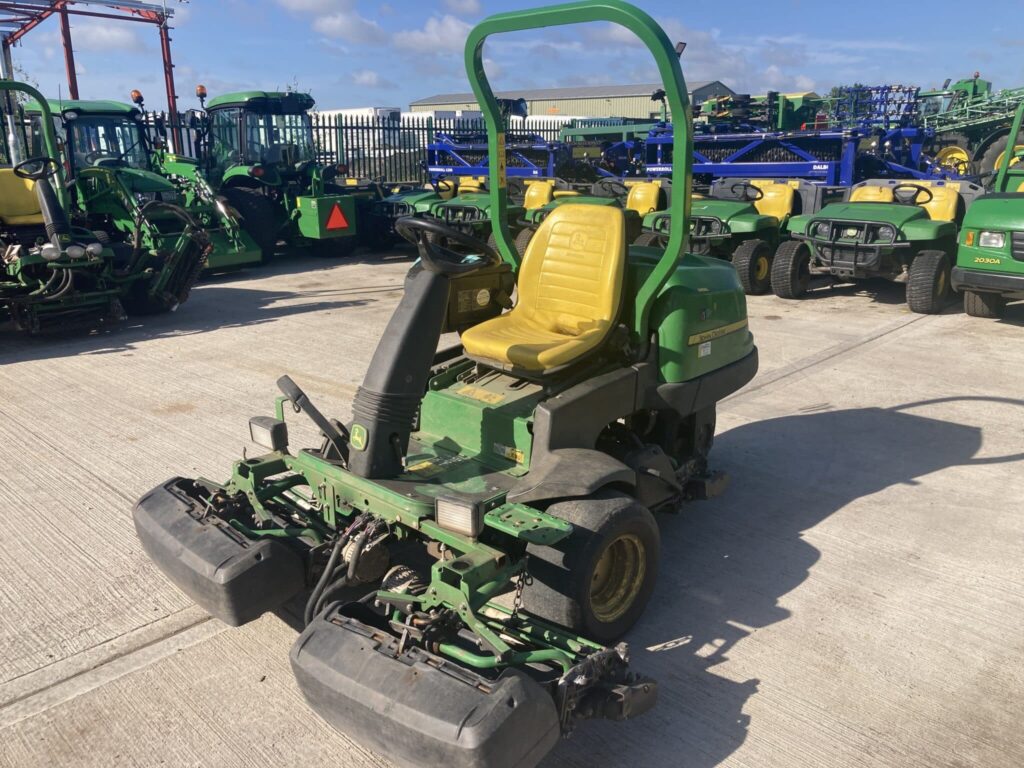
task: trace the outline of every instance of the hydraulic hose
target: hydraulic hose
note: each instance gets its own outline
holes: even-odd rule
[[[312,614],[314,616],[318,615],[333,595],[351,584],[356,583],[355,574],[359,559],[371,532],[368,526],[355,540],[346,573],[328,586],[318,598]]]
[[[331,576],[341,552],[347,538],[347,534],[341,534],[336,540],[324,569],[307,602],[304,613],[304,624],[308,626],[314,614],[314,609],[318,600]]]

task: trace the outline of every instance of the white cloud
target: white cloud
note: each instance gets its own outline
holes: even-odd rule
[[[392,89],[398,87],[395,83],[382,77],[380,74],[375,71],[367,69],[353,71],[350,76],[351,82],[358,86],[370,88]]]
[[[447,9],[455,13],[459,13],[465,15],[473,15],[481,13],[481,5],[479,0],[444,0],[444,4]]]
[[[291,11],[304,11],[320,13],[325,13],[350,7],[350,3],[343,0],[277,0],[278,4]]]
[[[400,31],[395,34],[393,40],[395,47],[409,51],[429,53],[433,52],[452,53],[462,51],[471,25],[451,15],[446,14],[442,17],[433,17],[427,20],[424,29]]]
[[[75,50],[86,51],[128,51],[139,52],[148,50],[148,46],[135,30],[125,25],[114,25],[91,21],[85,21],[73,25],[72,32],[72,38]]]
[[[317,17],[313,24],[313,29],[320,34],[341,39],[351,43],[370,43],[383,41],[386,36],[384,32],[377,22],[367,19],[352,10]]]

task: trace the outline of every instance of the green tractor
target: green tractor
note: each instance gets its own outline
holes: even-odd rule
[[[145,214],[168,213],[178,224],[175,234],[163,237],[158,248],[149,240],[145,217],[134,222],[131,237],[117,241],[106,231],[93,229],[94,221],[85,226],[74,216],[59,145],[49,104],[35,89],[17,82],[0,80],[0,118],[6,126],[0,141],[0,312],[20,329],[31,333],[69,327],[93,327],[105,321],[124,319],[125,312],[144,313],[174,309],[186,299],[210,249],[210,241],[200,224],[188,212],[169,202],[150,201],[142,209]],[[15,94],[34,101],[36,119],[31,121],[15,102]]]
[[[200,131],[200,171],[241,216],[244,225],[267,257],[274,255],[282,242],[287,249],[305,248],[320,256],[346,256],[357,246],[358,218],[375,196],[374,187],[353,187],[338,180],[348,172],[345,166],[323,166],[318,162],[310,114],[315,99],[306,93],[251,91],[219,95],[206,103],[207,89],[201,85],[195,90],[205,108],[205,115],[195,122]]]
[[[759,295],[769,291],[772,260],[790,218],[795,215],[814,213],[821,208],[825,190],[821,186],[802,180],[788,180],[724,178],[713,181],[709,196],[695,196],[691,214],[689,248],[693,253],[709,255],[732,262],[747,295]],[[670,225],[668,212],[660,212],[647,218],[642,243],[664,242]]]
[[[708,469],[717,402],[747,384],[757,371],[757,351],[748,327],[744,294],[731,265],[683,251],[689,210],[690,153],[676,153],[673,225],[666,248],[628,246],[625,211],[615,206],[563,205],[546,216],[520,259],[508,227],[509,191],[504,166],[492,165],[488,179],[497,248],[435,217],[402,218],[396,230],[417,246],[420,259],[408,272],[404,291],[354,399],[351,423],[331,419],[287,376],[280,378],[275,414],[250,419],[250,437],[267,452],[238,459],[227,481],[175,477],[142,496],[132,514],[144,550],[169,578],[209,612],[231,625],[244,624],[302,594],[305,627],[291,649],[291,667],[310,706],[341,732],[396,763],[436,766],[532,766],[582,720],[635,718],[656,704],[657,683],[630,670],[628,648],[620,639],[638,619],[651,596],[659,567],[659,528],[653,512],[675,512],[682,501],[720,492],[723,478]],[[499,157],[505,140],[500,113],[483,65],[484,43],[493,34],[587,22],[613,22],[633,31],[654,55],[674,115],[689,115],[687,91],[673,45],[651,16],[621,0],[600,0],[494,15],[474,26],[466,43],[466,70],[486,121],[490,154]],[[321,430],[319,445],[291,450],[285,411],[301,413]],[[508,276],[515,278],[518,302],[505,313],[498,297]],[[459,343],[435,352],[444,331],[460,331]],[[676,128],[685,142],[691,130],[688,120]]]
[[[163,254],[175,247],[182,228],[190,225],[179,213],[184,210],[192,221],[206,231],[211,247],[206,260],[206,269],[216,271],[260,263],[262,254],[253,240],[244,231],[237,216],[224,199],[217,197],[205,180],[194,172],[195,160],[168,153],[160,143],[151,141],[145,124],[142,94],[136,90],[131,93],[136,106],[114,101],[49,100],[49,111],[55,116],[62,141],[65,166],[70,177],[73,217],[92,229],[108,232],[113,240],[128,244],[141,231],[143,246]],[[29,103],[25,111],[37,121],[41,115],[39,103]],[[148,205],[152,202],[169,203],[172,207]]]
[[[963,220],[955,265],[951,274],[953,289],[963,292],[965,313],[974,317],[997,318],[1003,314],[1007,300],[1024,299],[1024,168],[1019,163],[1021,156],[1007,151],[1002,158],[992,190],[971,206]],[[1024,120],[1024,103],[1018,109],[1009,135],[1018,137],[1016,145],[1024,147],[1021,131]]]
[[[845,201],[827,205],[815,214],[794,216],[785,227],[788,238],[778,246],[771,269],[771,287],[777,297],[789,299],[799,298],[807,291],[812,273],[827,274],[833,281],[846,282],[879,277],[906,283],[906,297],[909,308],[916,313],[932,314],[941,311],[951,295],[950,273],[956,254],[958,224],[973,201],[985,193],[980,186],[967,182],[878,179],[862,182],[851,188]]]

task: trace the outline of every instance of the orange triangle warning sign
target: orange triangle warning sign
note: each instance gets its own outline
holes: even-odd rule
[[[349,224],[341,209],[340,204],[336,202],[333,207],[327,221],[326,226],[326,230],[335,230],[348,228]]]

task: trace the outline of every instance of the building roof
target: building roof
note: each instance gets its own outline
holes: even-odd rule
[[[662,83],[639,83],[641,84],[588,86],[538,89],[526,89],[494,92],[497,98],[523,98],[529,101],[583,99],[643,96],[650,96],[654,91],[664,87]],[[421,106],[476,102],[476,97],[472,92],[460,93],[439,94],[411,102],[411,106]],[[720,81],[696,81],[687,83],[691,93]]]

